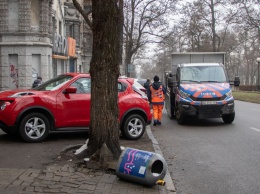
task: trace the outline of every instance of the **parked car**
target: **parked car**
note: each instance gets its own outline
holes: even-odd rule
[[[136,80],[138,81],[137,82],[141,84],[143,87],[144,85],[144,83],[148,80],[146,79],[140,78]]]
[[[138,79],[135,79],[134,81],[135,85],[139,88],[137,89],[141,90],[146,96],[147,92],[146,88],[144,88],[143,84],[140,83]]]
[[[89,74],[67,73],[58,76],[42,84],[35,88],[27,90],[13,90],[5,91],[0,93],[0,127],[6,134],[19,134],[25,142],[39,142],[44,140],[50,132],[57,131],[79,131],[88,130],[90,125],[91,83],[91,79]],[[119,110],[120,129],[123,135],[126,139],[135,140],[139,139],[144,134],[146,126],[151,123],[152,116],[147,98],[137,87],[133,78],[128,78],[120,77],[118,80],[118,100]]]

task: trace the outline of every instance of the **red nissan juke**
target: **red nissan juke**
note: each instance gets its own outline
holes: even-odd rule
[[[27,90],[11,90],[0,92],[0,127],[6,134],[19,134],[24,141],[29,142],[42,142],[52,131],[81,131],[88,130],[90,125],[91,85],[91,79],[89,74],[67,73],[58,76],[46,82],[35,88]],[[118,99],[120,127],[122,134],[126,139],[135,140],[139,139],[144,134],[146,126],[151,123],[152,115],[150,111],[150,107],[145,94],[140,89],[140,85],[135,82],[133,78],[121,77],[118,80]]]

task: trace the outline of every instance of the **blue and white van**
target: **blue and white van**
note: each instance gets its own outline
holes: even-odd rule
[[[168,114],[171,118],[176,117],[177,122],[180,124],[184,124],[187,118],[192,117],[197,119],[212,118],[222,118],[225,123],[233,123],[235,116],[234,99],[232,92],[231,84],[239,85],[239,78],[234,82],[229,81],[223,64],[224,60],[224,53],[186,53],[182,55],[178,54],[179,60],[180,62],[180,57],[192,59],[192,57],[196,58],[197,62],[188,62],[174,64],[171,71],[165,72],[168,87],[166,97],[166,109]],[[198,62],[199,56],[202,62]],[[214,60],[218,62],[210,62]]]

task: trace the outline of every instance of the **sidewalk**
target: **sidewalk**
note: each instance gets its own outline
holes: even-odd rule
[[[80,166],[76,168],[68,164],[55,164],[47,166],[45,170],[39,169],[10,169],[0,168],[0,194],[26,194],[57,193],[61,194],[72,193],[72,194],[81,193],[107,194],[112,193],[117,194],[151,194],[169,194],[167,193],[175,194],[175,189],[168,171],[164,179],[166,182],[165,186],[156,185],[150,188],[124,180],[120,179],[114,174],[110,172],[98,171],[84,168]],[[147,127],[147,134],[150,140],[140,144],[153,147],[156,153],[162,154],[158,144],[151,131],[150,127]],[[132,145],[126,145],[130,142],[123,142],[123,146],[132,147]]]

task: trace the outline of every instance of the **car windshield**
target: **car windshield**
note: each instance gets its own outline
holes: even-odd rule
[[[225,72],[222,66],[186,66],[188,67],[183,67],[181,68],[180,77],[180,81],[183,83],[190,82],[194,83],[205,82],[217,82],[215,83],[221,82],[219,83],[227,82],[227,80]]]
[[[65,84],[70,80],[74,77],[73,76],[67,75],[60,75],[47,81],[40,85],[35,88],[33,88],[33,90],[44,91],[50,91],[55,90],[59,88]]]

